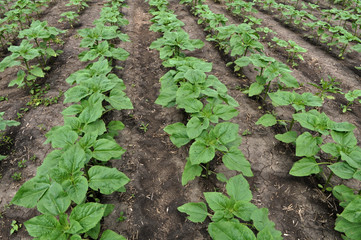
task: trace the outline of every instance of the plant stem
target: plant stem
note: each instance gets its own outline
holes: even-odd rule
[[[329,184],[329,183],[331,179],[334,174],[335,173],[331,172],[328,177],[326,182],[322,190],[322,192],[325,192],[326,189]]]

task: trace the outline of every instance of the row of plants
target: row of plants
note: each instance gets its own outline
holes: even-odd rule
[[[280,20],[297,28],[304,31],[307,37],[312,39],[321,44],[326,44],[326,45],[330,51],[335,46],[338,50],[338,57],[343,58],[345,53],[354,51],[359,52],[361,51],[361,39],[353,33],[356,31],[350,32],[342,26],[333,24],[329,22],[321,20],[308,11],[296,9],[294,6],[287,4],[277,3],[276,0],[270,0],[266,2],[255,0],[256,5],[266,10],[273,15],[278,16]],[[360,27],[356,25],[356,30]],[[239,2],[243,0],[235,0]]]
[[[98,239],[102,230],[101,221],[113,211],[114,205],[100,203],[101,194],[111,194],[115,192],[126,192],[125,185],[130,181],[127,176],[114,167],[110,167],[112,159],[120,159],[125,150],[117,144],[114,138],[125,125],[120,121],[105,121],[104,116],[113,110],[132,109],[132,104],[124,92],[125,86],[122,79],[118,78],[112,71],[112,61],[118,58],[107,53],[103,54],[92,55],[91,60],[95,60],[86,67],[70,75],[66,80],[72,87],[65,92],[64,104],[73,103],[63,110],[64,125],[53,127],[46,135],[47,139],[45,143],[50,143],[53,149],[45,158],[41,166],[37,168],[36,176],[23,184],[13,198],[12,203],[16,205],[28,208],[35,208],[42,214],[29,220],[24,223],[29,235],[37,239]],[[99,30],[99,25],[92,30],[102,34],[89,36],[81,33],[93,31],[90,29],[78,30],[82,37],[81,46],[87,49],[81,53],[79,58],[84,61],[89,61],[83,58],[96,45],[119,38],[120,34],[112,26],[111,31],[107,25],[102,26],[103,31]],[[102,240],[120,240],[125,238],[111,230],[104,230],[100,238]],[[124,49],[123,54],[128,56]],[[125,60],[125,55],[120,59]],[[120,50],[112,50],[116,52]]]
[[[353,124],[346,122],[341,123],[332,121],[325,113],[318,111],[322,106],[325,95],[324,88],[316,95],[309,93],[299,94],[294,91],[285,91],[279,88],[279,83],[277,89],[264,88],[259,94],[265,94],[264,99],[264,103],[269,97],[274,107],[283,106],[290,106],[294,112],[291,119],[282,119],[276,115],[276,110],[264,115],[255,123],[268,127],[278,124],[285,127],[285,132],[275,135],[276,139],[286,144],[295,145],[295,157],[302,157],[293,166],[290,171],[291,175],[300,177],[315,174],[323,176],[325,183],[321,185],[322,191],[330,191],[340,202],[340,206],[345,209],[337,218],[335,226],[335,230],[345,233],[345,239],[359,239],[361,235],[359,229],[361,222],[358,217],[360,210],[360,189],[348,187],[342,184],[337,186],[340,181],[335,179],[335,176],[342,180],[352,179],[361,180],[359,176],[361,158],[359,158],[361,149],[357,144],[357,140],[354,134],[355,127]],[[245,56],[247,61],[243,60],[246,66],[250,63],[256,66],[261,64],[259,59],[265,58],[268,59],[265,55],[261,55],[257,53],[250,56]],[[345,95],[352,101],[359,96],[359,91],[355,90]],[[330,81],[326,81],[329,85],[327,89],[331,92],[338,92],[331,78]],[[199,3],[199,7],[195,6],[193,11],[198,12],[194,9],[207,8],[204,4]],[[226,41],[223,45],[229,46],[228,52],[232,53],[232,46]],[[233,27],[235,34],[228,35],[234,37],[237,32],[237,28]],[[286,86],[295,88],[299,85],[295,81],[295,86]],[[281,77],[280,73],[275,72],[275,76]],[[220,27],[216,27],[211,31],[217,31]],[[256,82],[259,82],[260,74],[256,78]],[[248,93],[252,90],[253,82]],[[263,69],[258,70],[262,73]],[[243,25],[243,29],[247,28]]]
[[[35,17],[39,16],[42,11],[47,7],[51,0],[21,0],[15,1],[3,0],[2,3],[0,2],[0,49],[6,49],[16,38],[20,31],[25,30],[31,24]],[[1,12],[4,15],[5,16],[1,16]]]
[[[258,209],[251,201],[253,197],[248,182],[244,176],[249,177],[253,176],[250,165],[239,148],[241,141],[238,125],[229,121],[240,113],[236,109],[238,104],[227,92],[227,87],[218,80],[217,76],[206,74],[212,71],[212,64],[198,58],[186,56],[185,51],[191,51],[202,48],[205,43],[196,39],[190,39],[188,34],[182,29],[183,23],[178,20],[172,11],[168,9],[168,0],[150,0],[149,4],[153,15],[151,29],[164,34],[150,45],[150,49],[157,49],[165,67],[172,68],[160,79],[161,85],[161,90],[156,102],[164,107],[176,107],[184,110],[189,117],[186,124],[179,122],[166,126],[163,130],[168,133],[173,144],[180,147],[190,143],[189,154],[182,176],[182,186],[202,175],[208,178],[211,174],[216,174],[217,179],[226,183],[225,194],[221,192],[204,192],[205,202],[196,202],[186,203],[177,209],[189,215],[188,219],[193,222],[205,222],[208,216],[211,221],[208,225],[208,232],[213,239],[282,239],[281,233],[275,229],[275,224],[268,219],[268,209],[264,208]],[[216,155],[221,156],[223,163],[228,169],[242,173],[228,179],[225,175],[211,170]]]
[[[320,84],[310,84],[322,92],[317,93],[322,98],[326,92],[342,94],[347,101],[346,105],[341,104],[340,107],[343,113],[353,110],[350,107],[356,102],[360,102],[359,97],[361,97],[361,93],[358,89],[343,93],[342,89],[338,88],[339,82],[336,82],[331,76],[329,81],[321,79]],[[254,36],[254,39],[258,39],[262,32],[267,34],[278,46],[285,48],[288,53],[288,57],[287,62],[291,62],[292,66],[297,66],[297,59],[304,61],[303,56],[300,54],[307,51],[295,43],[294,41],[290,40],[286,41],[277,37],[275,32],[267,28],[258,27],[254,29],[259,35]],[[212,20],[214,25],[217,21],[211,19],[214,18],[223,19],[222,26],[229,20],[224,15],[211,13],[207,5],[200,5],[195,7],[196,8],[195,13],[199,18],[200,23],[206,22],[210,27],[204,29],[211,32],[212,36],[208,36],[207,40],[214,41],[218,28],[215,27],[210,31],[212,22]],[[246,12],[257,12],[252,6],[255,4],[247,4],[245,6],[243,1],[235,1],[233,2],[226,2],[227,8],[229,10],[234,14],[238,16],[243,17],[248,25],[253,26],[254,21],[246,21],[251,18],[247,16]],[[249,60],[243,63],[243,60],[237,60],[233,62],[236,64],[235,69],[237,71],[244,66],[241,64],[249,64]],[[284,87],[297,87],[295,80],[291,77],[288,79],[292,79],[292,83],[287,84],[284,82]],[[250,58],[253,65],[259,68],[260,66],[254,64],[260,57],[251,55]],[[227,55],[229,50],[226,43],[225,46],[220,45],[224,50]],[[216,39],[217,44],[222,44],[220,39]],[[258,47],[257,51],[262,51],[264,47]],[[262,73],[262,68],[257,70]],[[273,58],[267,58],[274,62]],[[333,99],[332,95],[327,98]],[[207,19],[203,19],[205,15]],[[258,45],[258,42],[253,45]],[[286,68],[283,69],[287,72]],[[269,89],[268,85],[266,89]],[[253,96],[253,92],[252,94],[249,96]],[[272,46],[269,42],[268,44]]]

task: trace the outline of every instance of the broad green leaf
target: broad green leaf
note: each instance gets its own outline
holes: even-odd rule
[[[200,135],[205,128],[202,125],[202,123],[200,119],[196,117],[192,117],[188,122],[186,127],[187,129],[187,134],[190,139],[194,139]]]
[[[119,189],[129,182],[130,180],[125,174],[114,168],[110,168],[101,166],[94,166],[90,168],[88,172],[89,176],[89,187],[96,191],[98,191],[98,190],[103,194],[110,194]]]
[[[11,87],[15,85],[18,85],[20,87],[24,85],[24,80],[26,76],[26,74],[23,70],[19,70],[17,73],[17,78],[11,81],[8,86]]]
[[[201,111],[203,107],[203,103],[200,101],[196,99],[192,98],[187,98],[183,99],[178,102],[178,108],[184,108],[184,110],[188,113],[197,113]]]
[[[102,235],[100,239],[101,240],[126,240],[126,238],[118,234],[113,231],[109,230],[105,230]]]
[[[176,145],[178,148],[186,144],[190,141],[190,138],[188,137],[187,130],[186,126],[182,123],[178,122],[173,124],[172,124],[165,127],[164,130],[164,131],[170,135],[170,139],[174,145]]]
[[[21,206],[28,208],[34,208],[39,200],[50,187],[50,181],[47,177],[43,176],[37,176],[24,183],[17,192],[11,202],[12,203],[16,205]]]
[[[347,154],[341,151],[341,159],[345,161],[352,167],[357,169],[361,169],[361,148],[357,147],[352,150],[351,152]]]
[[[253,222],[254,225],[258,231],[262,231],[265,228],[269,228],[267,227],[274,228],[275,225],[274,222],[270,221],[268,218],[268,209],[266,208],[261,208],[254,211],[253,212],[251,216],[251,218]]]
[[[221,221],[219,222],[211,222],[208,226],[208,231],[212,239],[218,240],[241,240],[239,239],[246,240],[256,240],[256,238],[253,232],[246,226],[237,222],[231,221],[233,222],[227,221]]]
[[[261,94],[264,89],[264,85],[259,84],[258,82],[255,82],[251,84],[248,91],[248,95],[251,96],[249,97]]]
[[[44,73],[42,69],[38,67],[34,67],[34,68],[30,70],[30,73],[35,76],[38,77],[44,77]]]
[[[257,240],[282,240],[282,233],[274,228],[268,227],[265,228],[257,234]]]
[[[228,201],[229,203],[229,198],[219,192],[205,192],[203,193],[208,204],[210,208],[214,211],[224,211],[227,207]]]
[[[219,104],[215,106],[213,110],[214,114],[218,116],[220,118],[227,121],[231,119],[239,114],[238,110],[231,106],[226,105],[222,104]]]
[[[86,133],[95,133],[99,136],[103,134],[107,130],[104,121],[101,119],[99,119],[95,121],[85,125],[83,129],[83,132]]]
[[[361,224],[361,198],[359,197],[354,199],[349,203],[341,214],[340,216],[347,220],[348,221],[353,223],[357,223]]]
[[[63,153],[62,158],[59,163],[59,167],[63,168],[64,169],[70,174],[80,170],[80,169],[84,167],[85,161],[86,159],[84,150],[79,146],[81,145],[77,144],[72,146],[67,150]]]
[[[83,108],[81,105],[77,104],[74,104],[70,106],[62,111],[62,115],[75,115],[81,112],[82,112]]]
[[[253,175],[249,161],[245,158],[242,152],[242,151],[237,148],[231,148],[227,153],[223,155],[222,160],[224,164],[228,169],[242,172],[242,174],[248,177],[252,177]]]
[[[324,151],[326,153],[330,154],[334,157],[339,157],[341,153],[342,149],[342,146],[338,145],[340,144],[332,143],[327,143],[321,146],[322,151]]]
[[[277,119],[271,114],[264,114],[261,118],[260,117],[256,123],[258,125],[260,124],[266,127],[269,127],[274,125],[277,124]]]
[[[234,206],[234,210],[233,214],[241,219],[245,221],[251,221],[251,216],[253,212],[253,211],[257,210],[257,207],[255,205],[248,201],[237,201]]]
[[[50,187],[44,195],[39,201],[37,205],[37,209],[42,213],[45,214],[49,214],[55,216],[59,215],[60,213],[64,213],[68,208],[70,205],[71,201],[68,195],[63,189],[59,183],[53,182]]]
[[[60,230],[59,229],[60,225],[56,218],[54,216],[48,215],[39,215],[25,222],[24,224],[30,236],[45,239],[51,239],[45,237],[50,236],[58,231],[59,234]]]
[[[335,229],[336,230],[340,232],[344,232],[346,236],[350,239],[354,240],[361,239],[361,223],[359,222],[351,222],[342,217],[338,217],[336,220]]]
[[[94,150],[93,151],[93,157],[101,161],[107,161],[113,158],[120,158],[121,156],[125,151],[122,147],[121,147],[114,141],[113,141],[106,139],[98,139],[93,146]]]
[[[202,83],[204,83],[206,80],[206,74],[203,72],[199,70],[195,69],[189,69],[184,75],[184,76],[187,80],[193,84]]]
[[[101,225],[99,221],[96,226],[85,233],[88,235],[93,239],[98,239],[98,238],[100,231]],[[81,240],[81,238],[79,239]]]
[[[112,58],[122,61],[124,61],[128,58],[129,54],[127,51],[122,48],[112,48],[110,49],[112,56]]]
[[[133,106],[130,100],[124,92],[119,89],[116,88],[111,90],[109,98],[107,98],[107,100],[112,106],[113,107],[118,110],[129,109],[133,109]]]
[[[193,222],[196,223],[203,222],[206,218],[208,214],[206,204],[202,202],[198,202],[200,203],[187,203],[177,208],[178,211],[185,213],[189,215],[187,218],[188,219]]]
[[[237,139],[239,127],[239,125],[234,123],[228,122],[224,122],[217,124],[212,131],[212,133],[214,133],[220,143],[224,144],[224,145],[233,141]]]
[[[320,113],[317,111],[313,109],[308,112],[299,113],[295,114],[292,115],[294,119],[300,123],[302,127],[309,129],[313,131],[316,131],[324,135],[328,135],[329,134],[329,130],[332,125],[332,122],[329,118],[325,113]]]
[[[53,148],[64,148],[68,146],[72,146],[78,138],[78,134],[74,131],[71,130],[69,126],[64,126],[52,131],[52,130],[46,135],[48,139],[47,139],[46,143],[50,141]]]
[[[86,194],[88,190],[88,180],[83,176],[77,176],[70,179],[68,179],[62,182],[62,186],[64,190],[68,193],[68,195],[72,201],[73,201],[77,204],[81,204],[84,200],[86,198]]]
[[[97,203],[94,203],[90,202],[91,203],[86,203],[78,205],[73,209],[71,213],[69,218],[71,227],[73,225],[80,225],[82,229],[76,232],[69,232],[73,234],[76,233],[83,233],[88,231],[96,226],[103,216],[105,208],[105,206],[101,204]]]
[[[354,190],[344,185],[337,185],[339,186],[335,186],[332,190],[333,195],[340,201],[340,206],[344,207],[344,208],[353,200],[359,196],[357,195],[355,195]]]
[[[300,160],[294,163],[289,173],[294,176],[308,176],[312,174],[316,174],[320,172],[321,170],[321,169],[313,157],[306,157],[308,158],[303,158]]]
[[[43,161],[42,165],[41,166],[37,168],[37,176],[46,176],[51,169],[57,166],[61,158],[62,152],[63,151],[58,150],[54,150],[48,154]]]
[[[355,137],[353,132],[341,132],[331,131],[331,135],[334,141],[339,144],[350,149],[357,145],[357,141],[356,137]]]
[[[297,132],[293,131],[288,131],[288,132],[281,134],[277,134],[276,133],[275,138],[278,140],[285,143],[292,143],[296,141],[298,135]]]
[[[65,98],[64,103],[78,102],[88,96],[92,93],[91,90],[86,87],[82,86],[75,86],[66,91],[64,95],[65,95]]]
[[[197,164],[193,165],[192,164],[189,160],[188,158],[187,161],[187,162],[184,168],[184,170],[182,176],[182,184],[183,186],[187,184],[190,181],[195,179],[195,177],[200,176],[202,172],[202,167]]]
[[[248,181],[241,175],[239,174],[229,179],[226,185],[226,189],[229,196],[235,200],[238,201],[251,201],[253,197],[249,187]]]
[[[199,141],[195,141],[191,146],[189,152],[189,160],[192,164],[193,165],[197,164],[210,162],[215,156],[215,148],[212,146],[208,146],[205,144]]]
[[[357,170],[353,168],[346,162],[338,162],[328,166],[332,171],[334,174],[341,178],[346,179],[351,179],[355,173],[356,171]]]
[[[322,143],[322,138],[320,137],[313,137],[310,132],[305,132],[299,136],[298,137],[296,140],[296,156],[303,156],[310,157],[314,156],[319,152],[320,148],[318,145]]]
[[[102,102],[97,102],[96,104],[92,104],[84,108],[78,117],[78,119],[82,122],[80,123],[89,124],[97,120],[102,116],[104,109],[102,106]]]

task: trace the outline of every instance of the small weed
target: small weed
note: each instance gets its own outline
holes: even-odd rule
[[[145,134],[148,130],[148,128],[149,124],[147,123],[148,124],[142,123],[141,122],[141,126],[138,128],[144,131]]]
[[[18,166],[19,168],[23,168],[27,167],[26,162],[28,161],[25,159],[23,159],[18,162]]]
[[[20,181],[22,178],[22,174],[19,172],[15,172],[12,176],[13,180],[16,181]]]
[[[35,161],[37,158],[35,154],[28,160],[33,161]]]
[[[38,127],[40,131],[46,131],[47,129],[44,124],[41,124],[36,127]]]
[[[13,220],[11,224],[11,228],[12,227],[10,231],[10,235],[11,235],[16,232],[21,228],[22,224],[18,224],[16,220]]]
[[[0,102],[3,101],[8,101],[8,97],[6,96],[0,96]]]
[[[120,222],[127,220],[126,219],[125,215],[124,217],[124,212],[122,211],[121,210],[119,218],[117,218],[117,221]]]
[[[253,134],[248,130],[250,129],[247,129],[242,132],[242,136],[245,136]]]

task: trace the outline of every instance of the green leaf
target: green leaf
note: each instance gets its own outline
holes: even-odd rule
[[[197,164],[193,165],[192,164],[189,160],[188,158],[182,175],[182,185],[184,186],[190,181],[195,179],[195,177],[200,176],[202,172],[202,167]]]
[[[294,164],[289,173],[294,176],[307,176],[312,174],[316,174],[322,171],[321,170],[321,169],[313,157],[306,157],[308,158],[303,158],[295,163]]]
[[[100,239],[101,240],[126,240],[126,238],[118,234],[113,231],[109,230],[105,230],[102,235]]]
[[[361,239],[361,223],[359,222],[351,222],[341,217],[338,217],[336,221],[335,227],[335,231],[336,230],[340,232],[344,232],[346,236],[350,239],[354,240]]]
[[[196,223],[203,222],[206,218],[208,216],[207,207],[205,203],[201,202],[197,203],[187,203],[177,208],[178,211],[185,213],[189,215],[187,218],[188,219],[193,222]]]
[[[24,81],[26,74],[23,70],[19,70],[17,73],[17,78],[11,81],[8,86],[11,87],[15,85],[18,85],[20,87],[24,85]]]
[[[352,168],[350,165],[345,162],[338,162],[328,166],[335,174],[336,175],[341,178],[346,179],[350,179],[352,178],[356,171],[356,169]]]
[[[220,142],[225,145],[228,143],[232,142],[237,139],[239,127],[239,125],[234,123],[228,122],[223,122],[218,124],[217,124],[212,131],[212,133],[214,133],[218,140]]]
[[[113,158],[120,158],[123,153],[124,155],[125,151],[122,147],[121,147],[114,141],[106,139],[98,139],[93,146],[94,150],[93,151],[93,157],[101,161],[107,161]]]
[[[76,177],[71,178],[73,179],[68,179],[62,182],[62,186],[64,190],[68,193],[68,195],[72,201],[73,201],[77,204],[81,204],[84,200],[86,198],[86,194],[88,190],[88,180],[83,176],[78,176]]]
[[[361,169],[361,148],[357,147],[352,150],[351,152],[347,154],[341,151],[341,159],[345,161],[352,167],[357,169]]]
[[[252,177],[253,175],[249,161],[245,158],[242,152],[242,151],[237,148],[231,148],[227,153],[223,155],[222,160],[224,164],[228,169],[242,172],[242,174],[248,177]]]
[[[75,86],[66,91],[64,95],[65,97],[64,103],[78,102],[88,96],[92,93],[91,90],[86,87],[82,86]]]
[[[38,77],[43,77],[45,76],[43,71],[42,69],[38,67],[34,67],[34,68],[30,70],[30,73],[35,76]]]
[[[305,132],[299,136],[298,137],[296,140],[296,156],[303,156],[310,157],[314,156],[319,152],[320,148],[318,145],[322,143],[322,138],[320,137],[313,137],[310,132]]]
[[[271,114],[267,114],[263,115],[261,118],[260,117],[256,123],[258,125],[260,124],[266,127],[269,127],[274,125],[277,124],[277,119]]]
[[[109,98],[107,98],[107,100],[112,106],[113,107],[118,110],[129,109],[133,109],[133,106],[130,100],[127,96],[122,90],[115,88],[111,90]]]
[[[332,191],[333,195],[340,201],[340,206],[344,207],[344,208],[353,200],[359,196],[357,195],[355,195],[354,190],[344,185],[337,185],[339,186],[335,186]]]
[[[254,225],[258,231],[261,231],[266,228],[271,227],[269,228],[274,228],[275,225],[274,222],[270,221],[268,218],[268,209],[266,208],[261,208],[256,210],[252,213],[251,218],[252,220]]]
[[[205,144],[199,141],[195,141],[191,146],[189,152],[189,159],[192,164],[193,165],[202,163],[206,163],[210,161],[214,158],[215,154],[215,148],[212,146],[208,146]]]
[[[230,197],[237,201],[251,201],[253,197],[249,187],[248,181],[241,175],[236,175],[228,180],[226,187],[227,192]]]
[[[234,221],[230,222],[231,221],[222,221],[218,222],[211,222],[208,226],[208,231],[212,239],[227,240],[256,240],[256,238],[253,232],[247,227],[246,226]]]
[[[83,109],[84,108],[80,105],[78,104],[74,104],[70,106],[62,111],[62,115],[76,115],[82,111]]]
[[[33,208],[36,206],[37,202],[44,194],[50,187],[50,182],[48,178],[44,176],[38,176],[40,177],[35,177],[24,183],[17,192],[11,202],[12,203],[16,205],[25,207],[29,208]]]
[[[199,70],[195,69],[189,69],[184,75],[184,76],[187,80],[193,84],[202,83],[204,83],[206,80],[206,74],[203,72]]]
[[[44,195],[39,201],[37,205],[37,209],[42,213],[45,214],[49,214],[55,216],[59,215],[60,213],[64,213],[68,208],[70,205],[71,201],[67,194],[63,189],[59,183],[53,182],[48,190]]]
[[[83,149],[81,148],[79,144],[75,144],[77,145],[73,145],[63,153],[62,158],[59,163],[59,166],[67,171],[67,173],[72,174],[78,171],[82,168],[83,168],[86,160],[85,153]]]
[[[238,110],[231,106],[226,105],[222,104],[219,104],[215,106],[213,110],[214,114],[218,116],[220,118],[227,121],[231,119],[239,114]]]
[[[193,117],[188,121],[187,126],[187,134],[190,139],[194,139],[200,135],[205,128],[204,128],[200,119],[196,117]]]
[[[190,138],[188,137],[187,130],[186,126],[182,123],[178,122],[173,124],[172,124],[165,127],[164,130],[164,131],[170,135],[170,139],[174,145],[176,145],[178,148],[186,144],[190,141]]]
[[[78,138],[78,134],[70,129],[70,126],[63,126],[59,128],[58,128],[55,130],[54,131],[52,130],[46,134],[47,139],[46,143],[50,141],[53,148],[64,148],[68,146],[72,146]]]
[[[227,203],[229,202],[229,198],[219,192],[204,192],[204,195],[207,202],[210,208],[214,211],[224,211],[227,207]]]
[[[292,143],[296,141],[298,135],[297,132],[293,131],[289,131],[283,134],[277,134],[276,133],[275,138],[278,140],[285,143]]]
[[[347,220],[348,221],[354,223],[359,223],[361,226],[361,198],[359,197],[354,199],[347,205],[347,206],[341,214],[340,216]]]
[[[35,237],[42,237],[42,239],[50,239],[49,236],[60,231],[59,229],[60,225],[56,218],[54,216],[48,215],[39,215],[25,222],[24,224],[30,236]]]
[[[249,97],[261,94],[264,89],[264,85],[259,84],[258,82],[255,82],[251,84],[248,91],[248,95],[251,96]]]
[[[237,201],[234,205],[234,210],[233,214],[241,219],[245,221],[251,221],[251,216],[253,212],[253,211],[257,210],[257,207],[253,204],[248,201]]]
[[[274,228],[268,227],[265,228],[257,234],[257,239],[260,240],[282,240],[282,233]]]
[[[94,203],[90,202],[92,203],[86,203],[78,205],[73,209],[69,217],[71,228],[69,229],[70,233],[74,234],[79,233],[83,233],[88,231],[96,226],[103,216],[105,208],[105,205],[103,205],[98,203]],[[79,229],[71,226],[79,226],[82,228],[77,231],[72,231],[72,229]]]
[[[93,239],[98,239],[98,237],[100,232],[100,228],[101,226],[99,221],[98,224],[93,228],[86,232],[86,234],[90,236]],[[81,240],[81,238],[79,239]]]
[[[114,168],[110,168],[101,166],[94,166],[89,169],[88,175],[89,173],[89,187],[97,191],[99,190],[102,194],[110,194],[119,189],[129,182],[130,180],[125,174],[121,172]]]

